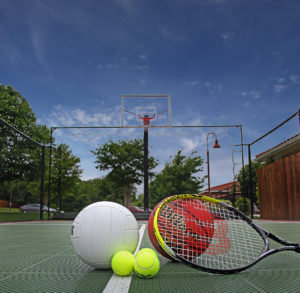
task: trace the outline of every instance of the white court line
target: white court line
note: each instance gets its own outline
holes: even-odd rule
[[[104,293],[117,293],[115,292],[122,293],[126,293],[130,290],[129,289],[131,283],[132,275],[125,277],[121,277],[115,274],[113,274],[103,292]],[[134,253],[135,256],[137,252],[138,252],[142,241],[146,225],[147,224],[143,224],[139,230],[139,240],[138,245]]]

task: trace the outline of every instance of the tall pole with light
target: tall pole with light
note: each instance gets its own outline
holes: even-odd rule
[[[215,143],[213,147],[214,148],[220,148],[216,134],[212,132],[213,133],[208,133],[207,136],[207,169],[208,185],[208,195],[211,196],[210,185],[210,175],[209,158],[209,152],[208,141],[209,135],[214,135],[215,139]]]

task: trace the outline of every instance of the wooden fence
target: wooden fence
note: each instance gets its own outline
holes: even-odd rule
[[[283,159],[276,161],[257,170],[258,185],[258,189],[260,201],[260,210],[261,218],[265,219],[282,220],[300,220],[300,152]]]
[[[9,202],[6,200],[0,200],[0,207],[8,208],[9,206]]]

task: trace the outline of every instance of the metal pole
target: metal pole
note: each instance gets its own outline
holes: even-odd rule
[[[248,192],[246,191],[245,184],[245,178],[244,161],[244,157],[243,148],[244,146],[243,141],[242,126],[240,126],[241,142],[241,148],[242,164],[242,186],[240,186],[241,191],[243,191],[243,194],[242,194],[244,202],[244,206],[246,206],[246,196]]]
[[[259,141],[273,132],[282,126],[297,115],[298,113],[298,116],[300,112],[299,112],[300,110],[297,111],[297,112],[292,115],[284,121],[268,132],[254,141],[249,144],[252,145]]]
[[[207,136],[207,168],[208,184],[208,192],[209,196],[211,196],[210,183],[210,175],[209,158],[209,154],[208,139],[209,135],[214,135],[215,139],[215,143],[214,148],[220,148],[220,146],[219,146],[217,141],[217,137],[215,133],[208,133]]]
[[[48,186],[48,221],[50,217],[50,212],[51,196],[51,174],[52,158],[52,149],[53,137],[53,133],[54,129],[52,127],[51,129],[51,133],[49,153],[49,169]]]
[[[209,160],[209,154],[208,145],[208,141],[207,143],[207,168],[208,184],[208,194],[209,198],[211,196],[210,185],[210,175]]]
[[[249,170],[249,190],[250,194],[251,208],[251,216],[252,220],[254,216],[254,212],[253,203],[254,205],[253,190],[252,174],[252,170],[251,153],[251,146],[252,145],[248,144],[248,150]]]
[[[144,211],[148,211],[148,127],[144,127]]]
[[[43,206],[44,188],[44,178],[45,160],[45,146],[42,146],[42,150],[41,165],[41,176],[40,193],[40,220],[43,220]]]
[[[59,172],[58,177],[58,193],[59,207],[60,212],[62,209],[62,202],[61,185],[61,157],[62,153],[61,155],[61,149],[62,145],[60,145],[58,149],[58,174]]]
[[[12,210],[12,198],[13,188],[12,181],[10,181],[10,190],[9,205],[9,211],[11,214]]]
[[[44,147],[44,145],[36,141],[19,130],[1,118],[0,117],[0,122],[1,122],[7,126],[12,129],[19,134],[24,138],[41,147]]]
[[[235,183],[236,179],[235,170],[235,164],[236,166],[234,159],[234,148],[233,146],[231,137],[228,135],[224,136],[228,138],[230,142],[230,146],[232,155],[232,164],[233,178],[234,182],[233,180],[233,189],[232,200],[234,206],[236,191],[236,187]]]
[[[172,123],[171,122],[171,97],[169,94],[168,98],[168,102],[169,114],[169,125],[171,128]],[[299,112],[300,114],[300,109]]]
[[[232,198],[233,206],[236,199],[236,186],[235,182],[236,180],[235,169],[234,154],[234,149],[232,144],[232,140],[231,143],[231,147],[232,155],[233,171],[233,191]]]

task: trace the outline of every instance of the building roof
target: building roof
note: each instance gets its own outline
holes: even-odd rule
[[[214,186],[210,188],[210,191],[215,193],[218,192],[226,191],[231,189],[234,185],[234,182],[236,187],[239,187],[239,182],[237,181],[234,181],[226,183],[220,185]],[[203,193],[205,193],[209,190],[207,189],[202,192]]]
[[[300,134],[296,134],[288,139],[273,147],[257,155],[256,156],[256,161],[262,162],[271,161],[275,161],[299,152],[300,152]]]
[[[210,196],[216,198],[226,198],[232,190],[234,183],[236,188],[235,191],[236,195],[240,194],[240,185],[238,181],[233,181],[231,182],[225,183],[220,185],[214,186],[210,188]],[[207,189],[203,191],[202,190],[201,195],[208,195],[208,189]]]

